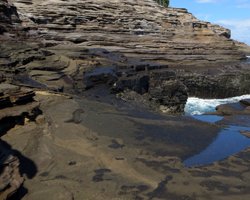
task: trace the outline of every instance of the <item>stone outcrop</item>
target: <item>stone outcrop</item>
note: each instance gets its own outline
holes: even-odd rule
[[[215,66],[219,68],[226,63],[235,62],[244,59],[244,55],[230,38],[230,31],[217,25],[201,21],[196,18],[185,9],[167,8],[160,7],[154,0],[139,1],[130,0],[122,1],[111,0],[105,1],[101,0],[93,1],[52,1],[46,0],[42,2],[38,0],[13,0],[14,5],[18,8],[18,16],[13,6],[8,6],[13,9],[14,16],[19,17],[22,23],[22,41],[4,41],[1,45],[1,62],[0,81],[10,81],[16,84],[32,87],[54,90],[55,91],[76,92],[80,93],[99,84],[106,84],[117,92],[121,92],[128,88],[142,95],[148,93],[153,101],[169,106],[175,103],[179,105],[172,110],[181,111],[187,96],[186,86],[191,94],[198,93],[192,85],[192,80],[196,79],[194,73],[187,79],[180,76],[178,70],[183,68],[195,71],[200,68]],[[170,70],[175,71],[176,75],[170,82],[166,83],[164,74]],[[207,89],[211,87],[213,77],[211,76],[203,88]],[[220,79],[213,82],[216,84],[225,84]],[[157,76],[150,76],[158,71]],[[155,82],[154,78],[162,81]],[[247,88],[239,91],[246,92]],[[232,85],[233,89],[236,90],[236,86]],[[166,96],[160,97],[160,93]],[[171,91],[162,92],[170,89]]]
[[[215,67],[206,69],[193,70],[187,69],[178,70],[176,71],[178,79],[183,82],[183,83],[188,89],[189,96],[196,96],[202,98],[223,98],[237,96],[250,93],[249,89],[250,79],[249,65],[246,63],[239,64],[229,65],[220,66],[220,68]]]
[[[184,109],[188,96],[187,89],[185,85],[183,83],[176,79],[175,73],[170,71],[171,72],[167,71],[168,72],[162,72],[152,73],[149,91],[150,96],[152,101],[160,105],[160,109],[164,112],[171,113],[181,113],[185,110]]]
[[[1,83],[0,86],[0,137],[1,137],[17,125],[23,125],[29,120],[35,120],[36,116],[40,113],[39,107],[39,103],[34,101],[33,96],[34,98],[35,94],[33,90],[23,89],[18,86],[13,85],[5,83]],[[19,159],[9,145],[5,142],[0,139],[0,199],[4,200],[13,195],[21,186],[24,180],[19,170],[19,166],[20,162]]]
[[[198,20],[185,9],[163,8],[153,0],[68,0],[13,0],[15,7],[8,1],[2,0],[0,14],[1,39],[0,50],[0,132],[0,199],[7,199],[22,186],[24,173],[27,178],[24,185],[29,193],[24,199],[97,199],[203,199],[210,195],[211,199],[222,198],[228,194],[233,194],[232,198],[241,199],[243,193],[249,196],[249,179],[248,181],[249,150],[243,155],[218,163],[214,166],[192,169],[184,168],[181,160],[199,152],[210,144],[216,136],[221,126],[200,122],[187,117],[162,115],[147,109],[141,104],[149,105],[170,113],[182,112],[188,95],[207,97],[222,97],[250,92],[249,84],[249,64],[238,64],[245,56],[230,37],[230,31],[219,26]],[[124,100],[132,100],[139,104],[128,103],[116,98],[108,92],[116,93]],[[72,98],[48,90],[75,94]],[[36,97],[40,104],[33,99],[37,88],[45,90],[36,92]],[[44,115],[37,119],[40,106]],[[250,108],[245,100],[244,108]],[[36,119],[36,123],[29,122]]]
[[[216,107],[216,114],[221,115],[249,115],[250,113],[250,101],[249,99],[245,99],[235,103],[226,104],[220,105]]]
[[[0,3],[0,35],[11,30],[13,31],[15,25],[20,23],[19,17],[15,6],[8,0],[1,0]]]
[[[217,74],[197,71],[205,67],[221,68],[226,63],[239,61],[245,57],[235,44],[230,38],[230,30],[197,19],[185,9],[163,8],[152,0],[142,1],[134,1],[130,0],[118,2],[114,0],[102,1],[46,1],[31,0],[25,1],[13,0],[14,4],[18,9],[19,16],[15,8],[9,1],[1,1],[6,8],[2,15],[6,17],[5,23],[12,24],[22,21],[22,39],[26,42],[6,41],[2,42],[0,81],[10,81],[15,84],[58,91],[75,92],[82,92],[99,84],[106,84],[116,92],[122,92],[127,89],[135,91],[141,95],[148,93],[152,101],[168,106],[173,107],[172,110],[181,111],[187,97],[187,92],[191,95],[204,96],[201,91],[206,91],[206,97],[222,97],[249,92],[248,83],[248,71],[241,72],[228,67],[224,71]],[[176,75],[170,80],[164,75],[172,70]]]
[[[250,46],[242,42],[236,42],[237,47],[238,45],[239,50],[246,54],[248,56],[250,56]]]
[[[23,25],[37,31],[36,34],[47,40],[62,41],[68,41],[82,47],[93,48],[97,48],[101,47],[112,52],[119,52],[130,58],[136,58],[148,62],[155,62],[163,64],[184,65],[193,65],[195,60],[197,64],[204,64],[210,62],[229,62],[245,58],[237,49],[234,43],[230,38],[230,31],[217,25],[201,21],[196,18],[185,9],[167,8],[160,7],[154,0],[129,0],[123,1],[111,0],[83,1],[79,0],[73,1],[52,1],[46,0],[42,2],[39,0],[15,0],[13,1],[18,8]]]

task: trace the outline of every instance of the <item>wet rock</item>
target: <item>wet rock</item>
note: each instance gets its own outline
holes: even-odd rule
[[[250,132],[248,131],[241,131],[240,133],[245,136],[249,138],[250,138]]]
[[[180,113],[184,111],[184,109],[188,96],[187,89],[185,85],[181,82],[177,80],[174,79],[176,73],[172,72],[167,72],[162,78],[160,74],[158,79],[157,77],[156,79],[155,75],[151,77],[150,87],[149,90],[149,94],[152,99],[152,101],[159,105],[161,110],[164,112],[171,113]]]
[[[179,80],[183,82],[184,86],[185,84],[188,89],[189,96],[195,96],[201,98],[225,98],[235,96],[239,96],[245,94],[250,93],[250,89],[248,86],[250,83],[250,74],[248,70],[248,66],[243,64],[237,64],[234,66],[225,66],[222,68],[201,69],[197,70],[196,69],[190,70],[191,69],[185,70],[176,70],[176,73]]]
[[[143,74],[140,74],[129,77],[123,77],[119,78],[119,80],[114,84],[112,89],[117,92],[127,90],[127,89],[132,90],[140,94],[144,94],[148,92],[149,86],[149,75]]]
[[[97,68],[91,71],[85,73],[84,76],[83,80],[85,85],[85,89],[89,89],[95,86],[96,85],[101,84],[105,84],[112,85],[117,79],[117,75],[116,77],[115,70],[112,68],[108,67],[105,67],[101,68]]]
[[[246,106],[250,106],[250,99],[243,99],[245,100],[240,100],[240,103]]]
[[[220,115],[249,115],[250,113],[250,108],[249,101],[247,100],[241,100],[241,101],[234,103],[223,104],[216,107],[216,113]]]

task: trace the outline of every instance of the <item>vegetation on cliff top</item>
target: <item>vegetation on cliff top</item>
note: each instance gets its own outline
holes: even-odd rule
[[[169,0],[154,0],[157,2],[161,5],[165,7],[168,7],[169,5]]]

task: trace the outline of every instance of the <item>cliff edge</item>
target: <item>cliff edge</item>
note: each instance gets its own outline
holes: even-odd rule
[[[159,5],[154,0],[127,0],[123,1],[113,0],[94,0],[83,1],[79,0],[71,1],[64,1],[60,0],[54,1],[46,0],[42,1],[38,0],[12,0],[17,7],[24,26],[30,27],[36,30],[39,37],[46,40],[63,41],[68,41],[77,46],[91,48],[104,48],[108,51],[119,52],[128,57],[136,57],[148,62],[154,61],[163,64],[183,65],[216,62],[230,62],[243,59],[244,57],[237,49],[234,42],[230,38],[230,30],[208,22],[200,21],[185,9],[171,8],[165,8]]]

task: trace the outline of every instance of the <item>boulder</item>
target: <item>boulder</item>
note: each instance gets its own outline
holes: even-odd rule
[[[180,113],[184,111],[184,108],[188,97],[187,90],[186,86],[184,84],[177,80],[166,80],[168,81],[164,81],[157,85],[153,87],[150,86],[149,93],[149,94],[154,102],[160,105],[161,107],[160,109],[164,111],[164,112],[173,113]]]
[[[119,80],[115,83],[114,84],[112,89],[117,92],[126,90],[127,89],[133,90],[134,91],[140,94],[144,94],[148,92],[149,86],[149,75],[145,74],[140,74],[136,75],[128,77],[123,77],[119,78]]]
[[[239,102],[245,106],[250,106],[250,99],[242,99],[244,100],[239,100],[241,101]]]
[[[250,106],[248,101],[246,100],[242,100],[236,103],[232,103],[220,105],[216,107],[216,113],[220,115],[246,115],[250,114]]]
[[[109,67],[100,67],[102,68],[97,68],[90,71],[84,73],[83,77],[84,77],[83,79],[85,87],[85,89],[88,89],[93,87],[96,85],[101,84],[105,84],[112,85],[117,79],[117,77],[114,69]]]

